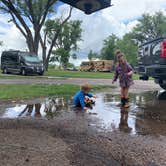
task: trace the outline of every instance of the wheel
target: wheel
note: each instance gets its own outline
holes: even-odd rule
[[[164,89],[165,91],[166,89],[166,84],[162,83],[159,83],[160,87]]]
[[[21,70],[21,75],[26,75],[26,72],[24,68],[22,69]]]
[[[44,73],[42,72],[38,74],[42,76]]]
[[[8,74],[7,68],[4,68],[3,71],[4,74]]]
[[[141,80],[146,80],[146,81],[150,78],[146,75],[143,75],[138,78]]]

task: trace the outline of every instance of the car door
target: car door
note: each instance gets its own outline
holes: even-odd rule
[[[18,57],[17,53],[11,53],[9,57],[8,66],[8,70],[11,72],[17,73],[18,71]]]

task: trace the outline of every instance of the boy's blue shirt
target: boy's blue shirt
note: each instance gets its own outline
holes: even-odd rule
[[[73,103],[75,106],[82,107],[82,108],[85,107],[85,100],[84,102],[85,96],[92,97],[93,97],[93,95],[89,93],[84,93],[84,92],[80,90],[81,91],[79,91],[74,95],[73,99]]]

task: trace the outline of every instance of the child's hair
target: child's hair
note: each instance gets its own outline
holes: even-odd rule
[[[121,52],[118,48],[115,52],[115,56],[121,53]]]
[[[123,57],[125,61],[127,61],[126,58],[125,54],[123,53],[119,53],[117,59],[119,63],[121,57]]]
[[[114,62],[115,64],[118,63],[118,57],[120,53],[121,55],[121,52],[118,48],[115,52]]]
[[[83,92],[91,91],[90,90],[91,88],[89,84],[87,83],[84,84],[80,86],[82,87],[80,87]]]

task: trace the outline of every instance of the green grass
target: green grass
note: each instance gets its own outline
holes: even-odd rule
[[[17,74],[19,75],[15,74],[6,74],[0,73],[0,78],[3,79],[26,79],[24,78],[29,79],[27,78],[32,79],[37,78],[41,78],[43,77],[37,75],[31,76],[29,75],[25,76],[21,75]]]
[[[112,75],[112,73],[96,72],[86,72],[76,71],[72,71],[56,70],[50,69],[44,74],[47,76],[63,77],[79,78],[112,78],[113,73]]]
[[[63,85],[0,85],[0,99],[26,99],[36,97],[40,97],[56,95],[72,95],[77,91],[79,90],[79,86],[77,85],[67,85],[61,84]],[[98,85],[100,86],[93,86],[92,90],[98,90],[106,88],[113,88],[113,86],[104,86]]]
[[[50,69],[46,72],[45,73],[46,76],[62,77],[80,78],[92,78],[107,79],[112,79],[114,75],[114,73],[106,72],[89,72],[73,71],[68,71],[58,70]],[[133,79],[137,79],[137,80],[139,79],[139,75],[138,74],[134,74],[133,77]]]
[[[107,79],[112,79],[114,75],[114,73],[106,72],[89,72],[73,71],[69,71],[59,70],[49,69],[49,70],[45,72],[44,76],[48,77],[60,77],[57,79],[74,78],[86,78]],[[0,74],[0,78],[3,79],[36,79],[34,78],[42,79],[46,77],[37,76],[39,75],[29,76],[25,76],[10,74],[12,75],[5,75],[1,73]],[[138,74],[134,74],[133,77],[134,80],[138,80],[139,79],[139,75]],[[54,78],[50,78],[52,79]]]

